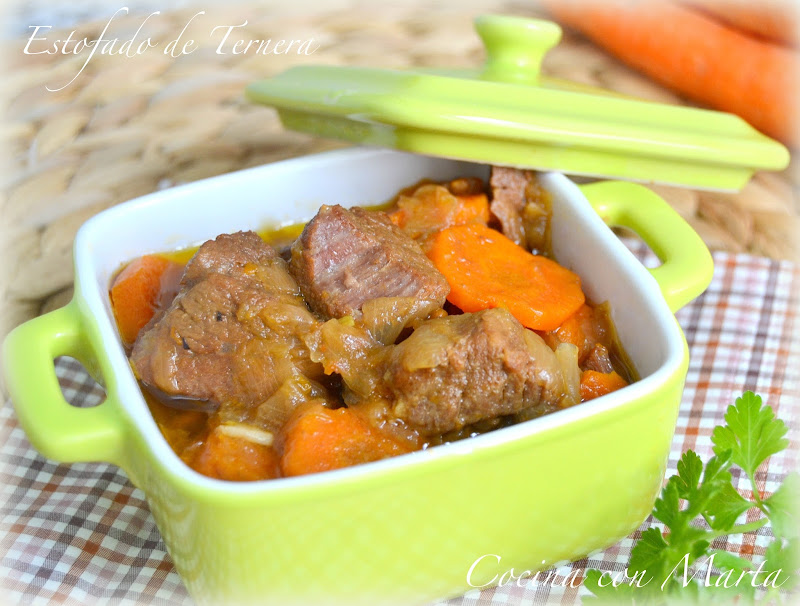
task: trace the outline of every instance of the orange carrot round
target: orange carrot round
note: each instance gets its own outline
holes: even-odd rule
[[[489,204],[486,194],[482,192],[454,194],[441,185],[426,184],[418,188],[412,194],[400,197],[397,209],[389,213],[391,220],[413,238],[418,238],[446,227],[470,223],[488,223],[490,217]]]
[[[663,0],[636,2],[620,0],[546,0],[547,7],[557,20],[580,31],[625,62],[672,89],[711,107],[739,115],[757,129],[790,144],[800,144],[796,107],[800,96],[800,53],[748,35],[690,7]]]
[[[165,276],[175,274],[181,269],[178,264],[156,255],[146,255],[135,260],[125,267],[114,280],[110,293],[112,306],[120,334],[125,343],[132,344],[140,331],[150,320],[154,314],[159,301]]]
[[[587,401],[607,394],[626,386],[627,382],[617,372],[604,373],[592,370],[584,370],[581,375],[580,389],[581,393],[581,401]]]
[[[490,218],[489,203],[485,193],[476,193],[478,194],[462,195],[455,196],[459,202],[459,206],[453,217],[454,224],[465,224],[475,222],[486,224]]]
[[[192,468],[204,475],[215,478],[231,481],[252,481],[275,478],[279,476],[279,458],[271,446],[263,445],[239,437],[228,435],[218,427],[211,432],[191,463]]]
[[[477,223],[446,228],[434,236],[427,255],[447,280],[451,289],[447,299],[466,313],[497,307],[505,307],[526,327],[537,330],[553,330],[576,311],[585,301],[578,276],[550,259],[530,253],[496,230]]]
[[[558,327],[555,330],[546,332],[542,336],[551,348],[555,349],[559,343],[570,343],[578,347],[579,353],[579,358],[585,355],[587,347],[587,339],[583,329],[583,325],[587,316],[591,317],[592,309],[584,303],[575,313],[570,316]]]
[[[330,409],[319,403],[310,403],[297,411],[283,429],[281,468],[284,475],[291,476],[313,473],[346,467],[410,452],[410,447],[400,443],[372,426],[351,408]]]

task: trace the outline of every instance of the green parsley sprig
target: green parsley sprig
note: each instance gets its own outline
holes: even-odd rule
[[[800,501],[800,474],[790,472],[777,491],[765,499],[755,484],[756,471],[768,457],[787,448],[789,441],[785,438],[788,428],[757,395],[746,391],[726,412],[725,425],[716,427],[712,435],[714,455],[704,466],[698,455],[690,450],[684,453],[677,466],[677,474],[670,477],[656,502],[652,516],[664,524],[664,532],[654,526],[645,531],[633,549],[626,575],[613,577],[596,570],[588,570],[584,584],[595,595],[586,602],[622,604],[657,604],[680,603],[709,604],[787,602],[787,594],[800,583],[800,533],[797,506]],[[716,538],[755,531],[770,523],[773,536],[759,565],[728,552],[710,548]],[[747,499],[733,487],[731,470],[737,466],[750,480],[753,495]],[[736,524],[738,517],[756,507],[762,516],[751,522]]]

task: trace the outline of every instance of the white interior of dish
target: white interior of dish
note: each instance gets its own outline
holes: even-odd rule
[[[77,234],[75,245],[76,281],[78,292],[96,325],[119,386],[118,400],[153,449],[153,455],[175,473],[211,487],[224,486],[227,492],[273,489],[290,484],[328,481],[430,458],[467,452],[540,431],[635,400],[659,387],[681,365],[683,343],[680,331],[652,276],[611,232],[592,209],[576,185],[561,174],[544,174],[542,182],[554,197],[552,236],[554,252],[559,262],[580,274],[588,297],[595,302],[609,300],[620,340],[643,379],[626,389],[564,411],[467,440],[392,459],[322,474],[264,482],[229,484],[198,475],[183,464],[161,436],[140,393],[116,331],[108,295],[109,282],[123,263],[143,254],[188,247],[227,232],[292,224],[310,219],[321,204],[372,205],[390,200],[398,191],[423,179],[446,180],[462,176],[488,177],[488,166],[385,150],[357,148],[310,156],[237,172],[158,192],[109,209],[88,221]]]

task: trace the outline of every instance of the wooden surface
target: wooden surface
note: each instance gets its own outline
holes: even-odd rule
[[[165,187],[286,158],[337,147],[342,144],[282,130],[272,109],[248,104],[242,97],[243,86],[254,79],[275,74],[295,64],[352,64],[393,67],[424,66],[477,66],[484,60],[480,42],[471,25],[475,15],[487,12],[543,17],[543,13],[523,3],[471,0],[432,4],[418,0],[400,6],[342,0],[310,14],[307,3],[234,4],[191,19],[202,7],[164,12],[146,21],[143,33],[161,46],[133,57],[96,54],[68,86],[86,61],[87,54],[22,54],[28,36],[3,42],[2,55],[8,61],[4,77],[2,138],[7,160],[3,176],[3,317],[0,334],[27,318],[65,303],[72,294],[71,246],[77,228],[90,216],[110,206]],[[758,174],[741,193],[729,195],[662,187],[655,188],[687,219],[712,248],[792,260],[798,259],[799,172],[796,163],[782,174]],[[661,102],[683,103],[678,97],[631,71],[580,37],[567,32],[564,41],[545,59],[544,72]],[[241,39],[313,39],[320,48],[310,56],[216,53],[221,36],[210,37],[212,27],[238,24],[249,21],[235,32]],[[165,56],[161,49],[189,23],[182,39],[196,39],[198,49],[179,57]],[[128,40],[142,23],[144,15],[118,16],[109,35]],[[79,25],[72,39],[96,39],[108,19]],[[68,32],[47,31],[48,40],[63,39]]]

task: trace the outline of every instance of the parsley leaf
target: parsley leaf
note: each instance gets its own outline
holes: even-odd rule
[[[772,524],[773,532],[776,537],[790,539],[800,537],[800,520],[798,514],[798,506],[800,506],[800,475],[796,472],[791,472],[784,480],[782,484],[774,494],[763,502]]]
[[[773,574],[775,579],[771,586],[788,591],[800,585],[800,539],[793,538],[785,542],[778,540],[772,542],[766,549],[764,569],[767,575]]]
[[[753,503],[741,496],[732,484],[728,483],[718,492],[714,496],[708,503],[708,509],[706,520],[711,528],[715,530],[722,530],[731,528],[739,516],[747,510],[753,507]]]
[[[639,540],[633,548],[629,570],[636,572],[642,572],[653,571],[661,558],[663,553],[669,546],[659,530],[655,527],[651,527],[644,532]],[[652,573],[644,579],[652,578]]]
[[[594,596],[585,600],[587,603],[615,605],[628,604],[642,604],[646,602],[639,600],[640,596],[635,595],[636,587],[625,583],[615,584],[613,577],[611,578],[597,570],[588,570],[585,577],[584,585],[591,590]]]
[[[725,416],[726,425],[716,427],[712,435],[715,455],[730,448],[733,462],[739,466],[752,478],[759,465],[768,457],[786,448],[790,442],[783,437],[788,430],[783,421],[776,419],[773,410],[768,406],[762,406],[762,398],[749,391],[736,400],[735,405],[729,407]]]
[[[700,457],[691,450],[684,453],[677,465],[677,474],[669,478],[654,506],[653,517],[664,524],[664,531],[652,526],[643,533],[632,550],[628,573],[628,582],[613,584],[598,571],[587,571],[585,585],[602,603],[652,604],[657,605],[671,603],[726,604],[735,599],[740,604],[754,604],[759,590],[764,600],[775,598],[777,593],[800,583],[800,521],[796,512],[800,499],[800,474],[790,473],[775,493],[763,500],[755,484],[755,472],[768,457],[786,448],[790,442],[785,438],[788,428],[757,395],[746,391],[726,412],[725,425],[716,427],[712,435],[715,455],[704,465]],[[774,537],[758,567],[751,561],[727,552],[710,548],[714,540],[721,537],[755,531],[771,522]],[[736,491],[730,469],[737,465],[751,481],[752,501]],[[737,518],[752,508],[758,508],[766,517],[736,526]]]
[[[702,476],[703,468],[703,464],[701,459],[694,451],[688,450],[681,458],[677,465],[677,483],[679,497],[689,500],[697,496],[697,486]]]

